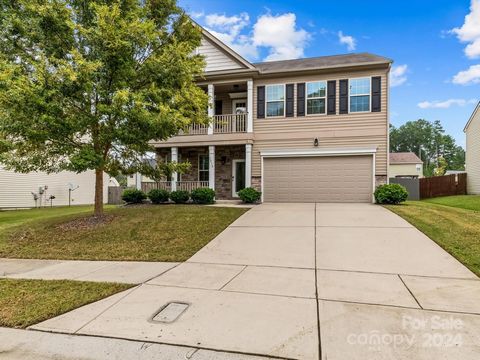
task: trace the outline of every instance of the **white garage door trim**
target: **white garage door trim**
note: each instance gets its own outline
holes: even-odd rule
[[[343,149],[315,149],[293,150],[266,150],[260,152],[261,160],[261,201],[264,202],[264,158],[276,158],[283,157],[281,158],[308,157],[320,157],[349,156],[356,155],[363,156],[368,155],[372,156],[372,203],[374,203],[374,198],[373,194],[375,187],[376,161],[375,161],[377,149],[375,148],[347,148]]]

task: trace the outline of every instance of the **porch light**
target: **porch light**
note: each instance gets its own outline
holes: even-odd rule
[[[314,146],[317,147],[319,146],[319,142],[318,138],[315,138],[314,141]]]

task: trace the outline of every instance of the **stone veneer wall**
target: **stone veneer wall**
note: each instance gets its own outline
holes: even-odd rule
[[[233,199],[232,194],[232,160],[245,159],[245,145],[238,145],[234,146],[215,146],[215,170],[216,174],[215,179],[215,187],[217,199]],[[208,155],[208,147],[178,147],[179,157],[179,162],[188,161],[192,164],[190,169],[187,173],[180,175],[180,181],[198,181],[198,175],[199,155]],[[170,153],[170,149],[159,149],[157,152],[158,159],[164,161]]]

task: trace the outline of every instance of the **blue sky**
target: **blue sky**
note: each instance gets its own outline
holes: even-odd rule
[[[441,121],[447,133],[455,137],[458,144],[464,146],[463,128],[480,97],[480,0],[362,1],[277,1],[261,0],[223,1],[215,0],[205,1],[179,0],[179,4],[198,22],[230,45],[252,62],[268,60],[318,56],[356,52],[369,52],[388,57],[394,60],[391,96],[391,121],[396,127],[407,121],[422,118]]]

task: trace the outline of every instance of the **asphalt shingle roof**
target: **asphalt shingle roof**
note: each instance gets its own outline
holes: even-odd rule
[[[418,163],[423,163],[422,161],[415,153],[411,152],[401,152],[397,153],[391,153],[389,154],[390,164],[394,164],[411,163],[409,164]]]
[[[356,54],[351,54],[317,57],[291,60],[273,61],[252,64],[262,73],[271,73],[289,71],[316,70],[317,69],[364,65],[375,64],[387,64],[392,63],[392,60],[384,57],[368,53],[360,53]]]

